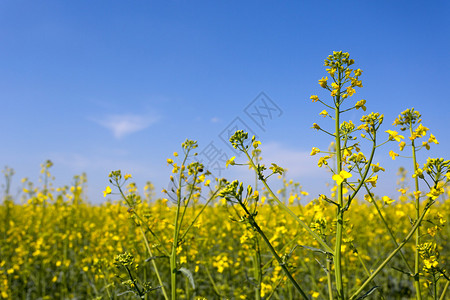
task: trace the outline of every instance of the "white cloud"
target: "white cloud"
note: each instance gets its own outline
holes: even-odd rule
[[[101,119],[94,119],[95,122],[108,129],[111,130],[114,136],[119,139],[129,134],[143,130],[147,128],[151,125],[157,122],[159,118],[151,115],[124,114],[115,114],[113,115],[108,115]]]

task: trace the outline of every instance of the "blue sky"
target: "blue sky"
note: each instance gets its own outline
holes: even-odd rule
[[[24,176],[37,181],[40,164],[49,158],[55,164],[52,169],[57,186],[71,184],[73,175],[87,172],[89,201],[100,204],[109,171],[119,169],[131,174],[141,188],[146,180],[153,181],[158,191],[167,186],[170,170],[165,161],[188,138],[198,140],[200,152],[211,143],[225,155],[233,155],[220,138],[220,134],[238,117],[261,138],[264,158],[289,169],[288,177],[300,182],[313,197],[324,190],[330,175],[315,166],[318,157],[308,157],[312,147],[326,148],[331,140],[310,128],[314,121],[325,127],[328,123],[317,114],[324,108],[308,99],[310,95],[323,92],[316,81],[325,75],[323,59],[335,50],[348,51],[363,71],[363,88],[358,90],[353,100],[366,99],[368,110],[386,114],[383,130],[392,129],[391,122],[404,109],[414,107],[422,113],[425,126],[429,127],[441,143],[420,157],[435,156],[450,157],[448,125],[449,100],[448,81],[450,38],[450,4],[446,1],[343,1],[337,2],[294,1],[0,1],[0,77],[1,129],[0,166],[10,166],[16,170],[15,184]],[[393,183],[399,165],[410,167],[409,161],[398,159],[394,162],[386,158],[388,151],[398,147],[393,143],[380,148],[376,159],[387,168],[376,193],[397,196]],[[245,108],[255,102],[262,91],[280,110],[261,129],[245,112]],[[221,177],[252,178],[246,169],[226,171]],[[359,119],[360,111],[349,113],[348,118]]]

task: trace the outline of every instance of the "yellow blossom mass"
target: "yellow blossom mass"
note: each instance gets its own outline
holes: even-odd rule
[[[343,170],[338,174],[334,174],[332,177],[333,180],[337,182],[335,183],[338,185],[342,184],[343,181],[347,179],[352,177],[353,175],[350,173],[344,170]]]

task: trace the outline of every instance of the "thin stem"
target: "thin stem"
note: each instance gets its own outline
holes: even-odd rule
[[[256,300],[260,300],[261,298],[261,287],[262,279],[261,260],[261,256],[260,251],[259,240],[257,236],[255,238],[255,250],[253,258],[254,276],[256,283],[256,285],[254,289],[255,291],[255,298]]]
[[[433,274],[433,296],[435,297],[432,297],[436,300],[438,300],[437,291],[437,281],[436,276],[437,275]]]
[[[414,269],[414,284],[416,291],[416,300],[422,300],[421,294],[420,277],[419,273],[420,261],[419,250],[418,250],[420,243],[420,224],[416,231],[415,240],[416,247],[414,255],[415,264]],[[414,170],[414,174],[416,174],[417,168],[418,170],[416,155],[415,141],[412,139],[412,151]],[[417,196],[415,196],[415,204],[416,220],[418,220],[420,213],[420,198]],[[419,177],[415,176],[415,191],[419,193],[419,185],[418,178]],[[412,126],[412,122],[410,119],[409,125],[410,135],[413,136]]]
[[[125,270],[126,269],[129,276],[132,282],[135,289],[140,297],[143,296],[143,291],[142,293],[138,286],[136,280],[132,275],[131,272],[127,266],[125,266]]]
[[[211,274],[209,271],[208,267],[206,266],[205,265],[205,269],[208,277],[213,287],[214,292],[220,297],[224,297],[225,296],[221,294]]]
[[[445,299],[445,295],[448,288],[450,284],[450,280],[447,280],[446,285],[445,285],[441,295],[439,299],[439,300],[443,300]]]
[[[394,243],[395,247],[398,247],[398,244],[396,240],[395,236],[381,212],[376,201],[368,188],[366,184],[364,184],[366,190],[368,194],[371,199],[371,202],[375,207],[378,213],[378,214],[389,234],[393,243]],[[410,273],[413,274],[413,271],[402,251],[400,251],[400,255],[402,259],[407,267]]]
[[[332,284],[331,269],[331,264],[332,260],[331,259],[327,257],[326,263],[327,271],[327,281],[329,300],[333,300],[334,299],[333,294]]]
[[[303,291],[288,269],[287,269],[286,265],[271,244],[269,240],[263,232],[250,214],[250,219],[249,219],[252,224],[253,228],[258,232],[265,242],[272,254],[275,258],[280,266],[295,288],[301,295],[304,299],[309,299],[305,292]]]
[[[363,267],[364,270],[368,277],[369,276],[371,275],[370,272],[367,267],[363,260],[359,254],[359,253],[356,249],[355,251],[357,252],[355,253],[358,258],[359,261]],[[378,290],[380,294],[380,299],[384,300],[385,299],[381,289]],[[375,280],[374,283],[376,284]]]
[[[155,271],[158,281],[161,287],[162,292],[165,299],[167,300],[169,299],[167,294],[163,283],[158,269],[156,263],[154,259],[152,259],[151,262]],[[146,235],[141,226],[139,226],[139,228],[143,237],[145,244],[147,250],[151,258],[153,255],[148,242]]]
[[[179,171],[178,186],[176,191],[177,201],[177,205],[175,218],[174,223],[173,242],[170,257],[170,263],[171,285],[171,300],[177,300],[177,293],[176,289],[177,281],[177,275],[178,271],[176,263],[177,263],[177,251],[179,238],[179,234],[181,223],[179,224],[181,204],[181,197],[183,173],[183,166],[185,166],[185,163],[189,154],[189,149],[185,152],[185,156],[182,163]]]
[[[163,244],[161,240],[159,238],[151,229],[148,225],[136,212],[133,207],[129,204],[128,204],[131,209],[133,209],[132,211],[134,216],[139,220],[141,225],[144,224],[145,224],[146,228],[155,238],[160,245],[162,245]],[[116,185],[123,199],[128,203],[127,199],[120,185],[119,186],[119,182],[116,182]],[[166,248],[164,246],[163,249],[162,247],[163,251],[167,256],[171,256],[170,255]]]
[[[184,232],[180,239],[181,240],[183,240],[191,228],[196,222],[199,217],[203,212],[211,201],[215,198],[219,191],[220,191],[221,187],[219,187],[207,201],[203,206],[196,216]]]
[[[342,183],[337,186],[337,200],[338,206],[336,210],[336,217],[337,221],[336,226],[336,237],[334,254],[335,276],[336,286],[338,299],[345,299],[342,280],[342,271],[341,252],[343,233],[344,212],[343,207],[343,194]],[[340,110],[339,106],[340,98],[340,88],[336,96],[335,119],[335,142],[336,148],[337,172],[338,175],[342,170],[341,144],[340,127]],[[340,85],[341,79],[341,72],[339,73],[338,85]]]

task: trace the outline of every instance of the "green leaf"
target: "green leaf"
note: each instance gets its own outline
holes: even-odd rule
[[[182,266],[179,270],[179,272],[183,273],[183,275],[185,275],[188,279],[193,289],[196,289],[195,283],[193,275],[191,271],[183,267]]]
[[[371,294],[377,289],[381,287],[378,286],[375,286],[373,287],[366,293],[360,297],[355,300],[361,300],[367,297]]]
[[[300,247],[310,250],[314,252],[318,252],[321,253],[328,255],[332,255],[332,253],[330,253],[321,249],[316,248],[302,245],[299,245]]]
[[[148,258],[144,261],[147,262],[148,262],[155,259],[163,258],[167,258],[167,256],[153,256]]]

